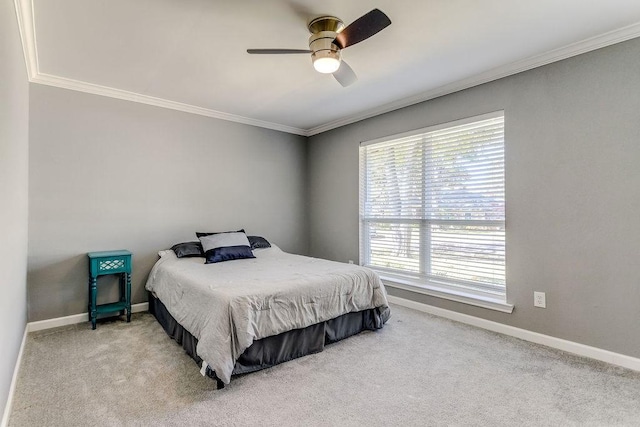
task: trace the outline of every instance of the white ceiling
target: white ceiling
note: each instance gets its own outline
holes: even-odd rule
[[[144,102],[302,134],[312,134],[379,113],[629,38],[640,36],[640,0],[469,0],[377,1],[241,0],[16,0],[32,81]],[[246,48],[307,48],[307,20],[326,13],[340,17],[347,24],[377,6],[389,16],[393,24],[372,38],[343,50],[343,57],[358,74],[358,83],[344,89],[331,76],[316,73],[307,55],[247,55]]]

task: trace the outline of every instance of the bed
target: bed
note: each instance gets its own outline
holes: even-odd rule
[[[232,376],[251,372],[322,350],[324,346],[364,331],[381,329],[391,315],[384,287],[376,273],[364,267],[286,253],[274,245],[251,251],[253,258],[206,264],[205,258],[197,256],[179,258],[173,250],[159,251],[160,257],[150,273],[146,286],[149,293],[150,310],[169,335],[179,343],[201,368],[201,373],[216,380],[219,389],[230,382]]]

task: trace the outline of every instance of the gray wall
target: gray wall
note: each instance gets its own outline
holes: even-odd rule
[[[502,109],[505,110],[506,129],[507,269],[508,300],[517,307],[511,315],[405,291],[389,289],[390,294],[640,358],[640,261],[640,95],[640,39],[636,39],[363,121],[312,137],[308,141],[310,237],[310,255],[342,261],[358,258],[358,142]],[[547,309],[533,308],[533,290],[547,292]]]
[[[0,237],[0,293],[0,344],[3,348],[0,352],[0,412],[4,409],[14,369],[26,324],[27,219],[28,211],[28,104],[29,88],[13,1],[9,0],[0,0]]]
[[[87,312],[87,252],[125,248],[133,251],[132,299],[134,303],[146,301],[145,280],[160,251],[178,242],[195,240],[195,231],[238,229],[243,226],[249,234],[261,234],[287,251],[305,254],[307,250],[306,195],[306,138],[240,124],[119,100],[33,84],[30,91],[29,258],[28,287],[29,322]],[[106,282],[98,302],[114,295],[115,286]]]

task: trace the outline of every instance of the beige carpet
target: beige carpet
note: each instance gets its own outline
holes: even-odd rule
[[[364,333],[327,347],[324,352],[295,360],[270,369],[236,378],[223,390],[215,391],[215,382],[200,376],[196,365],[174,341],[170,340],[152,316],[146,313],[135,315],[131,323],[108,321],[92,332],[88,323],[29,334],[20,371],[9,426],[229,425],[304,426],[369,425],[386,426],[465,425],[488,426],[543,425],[640,425],[640,373],[589,360],[394,305],[393,316],[382,331]]]

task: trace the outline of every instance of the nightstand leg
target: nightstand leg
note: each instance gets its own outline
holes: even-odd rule
[[[130,273],[126,273],[126,304],[127,318],[127,322],[130,322],[131,316],[131,277]]]
[[[89,321],[91,318],[91,293],[92,295],[91,288],[91,278],[89,275],[88,292],[88,307]]]
[[[118,275],[119,277],[119,301],[121,302],[125,302],[126,304],[126,287],[125,289],[126,281],[126,273],[122,273]],[[119,315],[124,315],[126,311],[126,309],[124,309],[119,312]]]
[[[90,277],[90,318],[93,330],[97,329],[96,328],[97,310],[97,281],[95,277]]]

